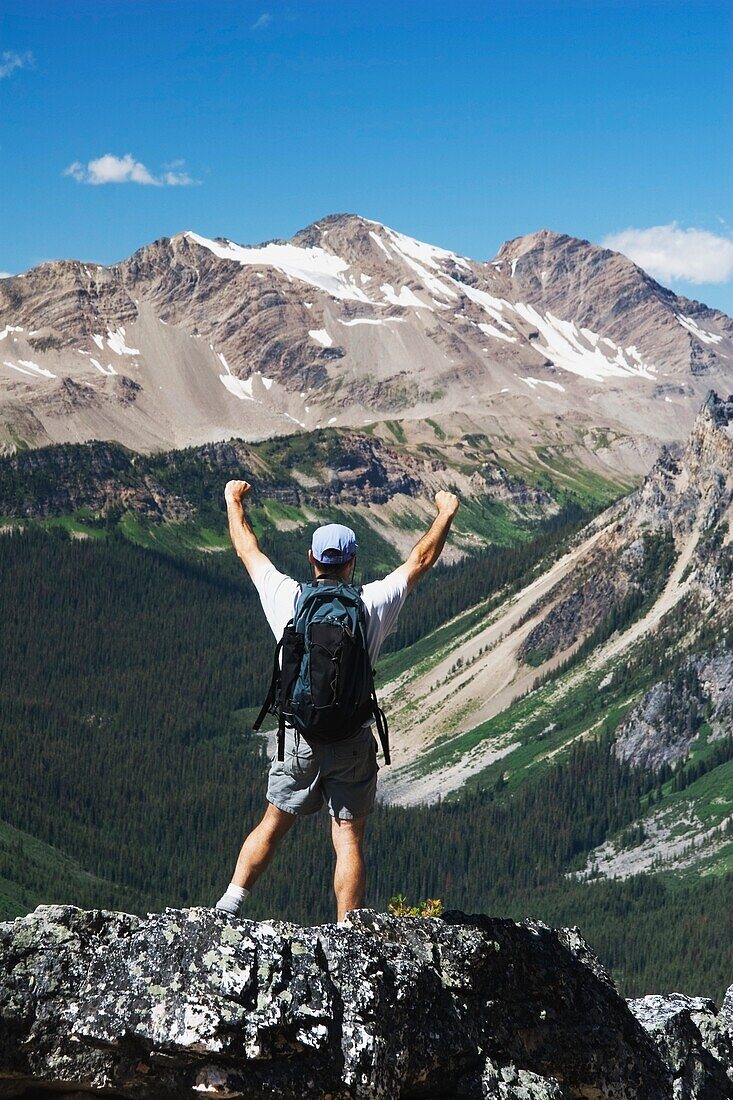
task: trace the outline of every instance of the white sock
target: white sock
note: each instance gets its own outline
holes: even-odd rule
[[[249,891],[230,882],[224,894],[216,904],[216,909],[227,912],[233,915],[238,915],[241,906],[244,900],[248,896]]]

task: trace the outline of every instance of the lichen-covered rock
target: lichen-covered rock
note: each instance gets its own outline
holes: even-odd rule
[[[499,1067],[487,1061],[482,1080],[482,1096],[487,1100],[563,1100],[567,1095],[556,1081],[545,1077],[541,1077],[529,1071],[518,1069],[512,1065]]]
[[[675,993],[668,996],[653,995],[630,1001],[629,1006],[636,1017],[652,1037],[672,1075],[674,1100],[720,1100],[733,1097],[733,1031],[725,1007],[719,1012],[710,999],[689,997]],[[728,993],[726,1003],[733,993],[733,986]]]
[[[284,923],[237,920],[208,909],[170,910],[146,918],[50,905],[0,928],[0,1097],[104,1093],[143,1100],[173,1100],[198,1094],[247,1100],[395,1100],[399,1097],[490,1100],[558,1100],[573,1097],[618,1100],[670,1098],[678,1064],[663,1040],[658,1049],[619,994],[576,930],[553,931],[541,924],[450,914],[439,920],[388,917],[364,910],[352,913],[347,924],[306,928]],[[696,1048],[715,1060],[725,1056],[725,1045],[705,1047],[710,1028]],[[678,1094],[699,1097],[726,1095],[719,1091]]]

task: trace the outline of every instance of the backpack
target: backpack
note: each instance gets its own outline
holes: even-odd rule
[[[377,701],[371,664],[367,647],[365,607],[355,586],[326,578],[304,585],[296,603],[294,614],[275,649],[272,676],[267,698],[252,728],[258,731],[268,712],[278,717],[278,760],[284,760],[285,725],[290,725],[307,740],[329,744],[351,736],[373,718],[376,723],[386,765],[390,763],[387,720]]]

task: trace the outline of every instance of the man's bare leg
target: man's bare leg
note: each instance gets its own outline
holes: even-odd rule
[[[237,914],[241,903],[254,884],[271,862],[278,844],[295,823],[296,815],[287,813],[268,803],[266,811],[261,821],[245,840],[241,848],[233,876],[227,892],[217,904],[217,908],[223,909],[233,914]]]
[[[270,863],[280,840],[285,836],[295,822],[297,815],[286,813],[268,802],[265,814],[261,821],[246,838],[240,851],[232,881],[236,885],[249,891]]]
[[[363,844],[367,817],[354,820],[344,820],[332,819],[332,840],[336,856],[336,864],[334,876],[334,890],[336,897],[339,921],[343,920],[347,911],[360,907],[363,901],[366,881],[366,874],[363,850]]]

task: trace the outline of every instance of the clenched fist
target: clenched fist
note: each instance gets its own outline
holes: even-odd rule
[[[247,482],[243,480],[230,480],[225,487],[225,500],[228,505],[232,503],[241,503],[243,499],[251,490],[251,485]]]
[[[436,492],[435,501],[436,508],[439,514],[447,514],[452,518],[456,513],[460,504],[459,497],[455,494],[445,490]]]

